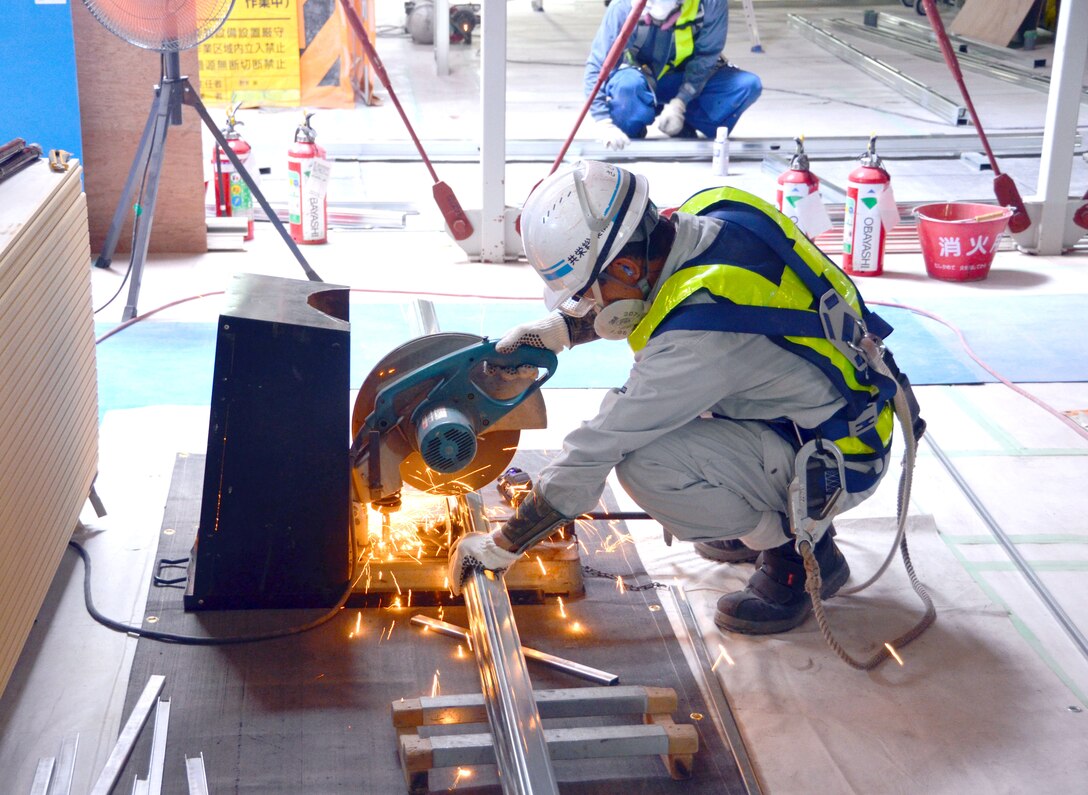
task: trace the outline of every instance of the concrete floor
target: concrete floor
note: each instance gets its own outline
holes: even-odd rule
[[[640,554],[656,579],[683,586],[694,604],[711,650],[726,647],[737,665],[718,668],[766,793],[851,792],[1079,791],[1088,773],[1085,716],[1088,704],[1088,659],[1019,572],[931,447],[923,443],[916,474],[911,541],[920,575],[938,602],[938,625],[904,652],[905,664],[861,675],[834,659],[812,622],[782,638],[733,638],[720,635],[709,622],[715,596],[743,584],[747,570],[710,565],[683,547],[664,548],[652,523],[632,523]],[[1012,539],[1079,633],[1088,633],[1085,482],[1088,442],[1036,405],[1001,385],[926,387],[919,391],[932,436],[993,520]],[[83,611],[81,566],[66,555],[11,683],[0,700],[0,768],[12,793],[28,792],[37,758],[55,754],[63,737],[78,730],[81,741],[74,792],[86,792],[116,739],[135,640],[96,626]],[[891,135],[932,136],[960,132],[795,35],[784,15],[860,17],[866,6],[910,15],[900,4],[756,2],[763,54],[752,53],[739,7],[734,10],[727,56],[763,77],[766,92],[736,128],[734,138]],[[328,246],[306,249],[311,264],[326,281],[374,290],[425,290],[424,298],[469,294],[521,299],[539,296],[539,282],[523,264],[488,265],[472,262],[440,228],[425,170],[419,163],[337,163],[330,199],[414,206],[405,230],[332,230]],[[205,450],[207,412],[205,408],[159,406],[108,413],[102,423],[99,490],[111,513],[100,521],[85,510],[87,529],[78,533],[95,559],[95,599],[104,614],[139,624],[145,619],[143,606],[174,455]],[[508,138],[555,140],[565,136],[581,100],[581,61],[602,9],[598,0],[545,0],[545,14],[533,14],[528,3],[509,4]],[[866,300],[924,307],[934,298],[971,300],[979,295],[1088,295],[1085,256],[1033,257],[1000,252],[990,279],[971,285],[932,281],[917,253],[889,256],[884,277],[861,284]],[[377,42],[391,77],[423,140],[479,140],[479,46],[452,49],[450,78],[436,79],[429,51],[391,32]],[[143,277],[140,310],[223,288],[235,271],[302,277],[267,223],[244,251],[152,258]],[[832,621],[852,650],[895,636],[921,611],[897,563],[888,575],[870,593],[829,605]],[[888,158],[899,200],[907,203],[985,194],[990,182],[953,159],[926,163]],[[1047,95],[991,80],[968,78],[973,98],[988,131],[1042,131]],[[887,483],[878,495],[843,519],[843,543],[858,578],[873,570],[890,543],[896,491]],[[313,121],[327,146],[404,138],[397,117],[389,103],[347,111],[322,111]],[[245,134],[271,172],[264,181],[271,195],[282,195],[281,153],[298,119],[298,111],[247,111]],[[628,164],[649,177],[654,200],[668,205],[717,180],[704,162]],[[599,390],[548,390],[550,428],[522,436],[526,448],[554,447],[599,399]],[[1088,409],[1088,384],[1025,384],[1025,389],[1061,413]],[[438,170],[468,208],[479,204],[479,168],[471,163],[442,163]],[[881,55],[952,97],[955,89],[941,65],[886,52]],[[738,161],[726,181],[771,199],[775,184],[756,161]],[[516,206],[547,167],[542,163],[518,163],[507,170],[507,202]],[[219,298],[194,300],[155,315],[158,320],[214,320]],[[92,272],[96,307],[116,290],[123,275],[118,262],[113,270]],[[1016,158],[1012,171],[1026,197],[1035,189],[1035,158]],[[849,168],[846,162],[815,166],[835,182]],[[1083,160],[1076,157],[1072,194],[1084,191]],[[120,318],[121,300],[98,316],[103,322]],[[390,7],[378,22],[396,25],[398,9]]]

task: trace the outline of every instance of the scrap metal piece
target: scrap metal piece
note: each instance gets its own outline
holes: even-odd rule
[[[553,669],[602,685],[608,686],[619,685],[619,675],[579,663],[525,646],[521,646],[521,651],[526,659],[533,660]],[[421,615],[416,615],[411,618],[411,623],[425,627],[437,633],[461,640],[467,640],[470,635],[468,630],[447,622]]]
[[[905,97],[951,124],[956,125],[966,123],[966,108],[936,92],[887,63],[866,54],[804,17],[790,13],[787,17],[790,26],[796,30],[804,37],[873,78],[889,86]]]
[[[185,761],[186,767],[187,782],[189,795],[209,795],[209,791],[206,776],[203,753],[196,757],[186,757]]]
[[[109,795],[116,783],[126,762],[131,754],[139,734],[150,715],[152,707],[165,682],[165,677],[161,675],[152,675],[133,708],[103,769],[91,790],[89,795]]]
[[[158,700],[156,707],[148,782],[148,789],[151,795],[159,795],[162,789],[163,772],[165,759],[171,702],[167,700]]]
[[[70,795],[72,781],[74,773],[75,759],[78,748],[79,734],[75,733],[66,736],[62,741],[48,792],[48,795]]]
[[[469,619],[469,626],[486,704],[500,780],[505,795],[558,795],[558,787],[527,669],[511,605],[502,575],[486,570],[477,570],[469,573],[462,586]],[[486,530],[488,526],[479,495],[469,494],[459,498],[471,520],[470,529]]]
[[[30,791],[30,795],[47,795],[53,773],[55,761],[54,757],[44,757],[39,759],[36,768]]]

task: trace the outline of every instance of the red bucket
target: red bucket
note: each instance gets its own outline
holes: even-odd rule
[[[975,203],[935,203],[917,207],[914,211],[923,257],[928,275],[934,278],[952,281],[970,281],[983,279],[987,276],[1000,240],[1012,215],[1011,208]]]

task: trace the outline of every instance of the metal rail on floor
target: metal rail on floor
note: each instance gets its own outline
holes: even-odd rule
[[[568,160],[583,158],[616,162],[631,161],[650,162],[711,161],[713,142],[707,139],[654,139],[632,141],[623,151],[610,150],[593,140],[575,140],[567,153]],[[978,149],[978,135],[971,132],[920,136],[880,136],[880,151],[884,157],[892,159],[918,159],[955,158]],[[418,153],[409,142],[389,140],[326,145],[327,157],[342,161],[389,162],[418,161]],[[868,136],[829,136],[825,137],[805,137],[805,147],[810,159],[854,159],[867,148]],[[730,139],[730,159],[738,161],[758,161],[770,154],[793,153],[796,139],[785,137],[739,137]],[[1041,130],[1009,133],[995,133],[987,136],[997,157],[1039,156],[1044,135]],[[521,139],[506,141],[507,162],[552,162],[564,142],[558,139]],[[464,140],[429,140],[424,142],[432,162],[479,162],[480,148],[478,143]],[[1076,154],[1084,151],[1079,134],[1074,145]]]
[[[540,716],[537,708],[509,598],[502,575],[486,570],[475,570],[465,578],[463,589],[474,653],[477,661],[502,789],[505,795],[558,795],[558,788]],[[467,530],[488,528],[481,501],[476,494],[467,494],[463,499],[471,525]]]
[[[991,514],[951,460],[934,439],[931,432],[927,431],[923,438],[933,450],[938,459],[948,472],[974,509],[1030,586],[1084,657],[1088,661],[1088,640],[1039,577],[1031,565]]]
[[[789,25],[803,37],[873,78],[887,85],[900,94],[951,125],[966,124],[966,107],[949,99],[891,65],[865,53],[832,34],[817,23],[795,14],[789,14],[787,18]]]

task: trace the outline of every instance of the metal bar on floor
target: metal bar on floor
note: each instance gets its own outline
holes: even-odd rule
[[[711,161],[713,141],[705,139],[650,139],[634,141],[618,152],[591,140],[575,140],[568,151],[568,159],[584,158],[611,161],[669,162],[684,161]],[[951,133],[921,136],[881,136],[880,141],[881,154],[890,159],[927,159],[949,157],[957,158],[964,152],[977,150],[978,134]],[[326,149],[329,158],[342,161],[384,162],[418,161],[418,152],[410,142],[389,140],[342,144],[329,144]],[[805,146],[810,159],[854,159],[867,148],[868,136],[829,136],[825,137],[806,137]],[[793,153],[796,141],[791,137],[730,137],[730,158],[736,160],[759,160],[770,153]],[[1044,133],[1040,130],[992,134],[988,136],[995,153],[998,157],[1039,156]],[[506,142],[507,162],[552,162],[564,142],[558,139],[513,139]],[[479,162],[480,147],[471,141],[432,140],[424,142],[432,162]],[[1076,154],[1084,151],[1079,135],[1074,147]]]
[[[522,646],[521,650],[526,659],[533,660],[553,669],[602,685],[610,686],[619,684],[618,675],[527,647]],[[469,631],[447,622],[421,615],[416,615],[411,618],[411,623],[424,627],[437,633],[461,640],[467,640],[470,635]]]
[[[991,514],[944,451],[933,438],[932,432],[928,431],[923,437],[979,516],[1033,590],[1084,657],[1088,661],[1088,641],[1039,577],[1031,565]]]
[[[832,34],[819,25],[804,17],[790,13],[787,17],[790,26],[805,38],[866,74],[890,87],[899,93],[953,126],[966,123],[966,110],[964,106],[947,98],[889,64],[865,53]]]
[[[159,700],[156,706],[148,781],[148,790],[151,795],[157,795],[161,794],[170,714],[170,700]]]
[[[957,53],[957,60],[963,69],[995,79],[1043,92],[1049,92],[1050,78],[1043,74],[1037,74],[1030,70],[973,56],[968,53]],[[841,30],[864,37],[931,60],[942,61],[944,57],[934,44],[914,40],[880,28],[873,28],[851,20],[840,19],[829,20],[829,24]],[[1081,102],[1088,101],[1088,89],[1081,89]]]
[[[48,795],[70,795],[75,765],[75,760],[78,748],[79,734],[74,732],[64,737],[57,759],[56,764],[48,792]]]
[[[51,757],[43,757],[38,760],[30,791],[30,795],[47,795],[54,769],[55,762],[55,758]]]
[[[116,783],[132,751],[141,730],[149,717],[155,701],[164,685],[165,677],[161,675],[152,675],[133,708],[96,782],[90,791],[90,795],[109,795]]]
[[[713,671],[713,665],[702,634],[698,627],[694,613],[684,591],[674,584],[668,590],[688,636],[700,669],[692,673],[702,678],[705,691],[709,697],[708,707],[715,712],[712,716],[725,733],[725,739],[730,748],[743,783],[749,795],[758,795],[763,792],[730,704],[720,681]]]
[[[1038,57],[1027,59],[1021,58],[1008,48],[995,46],[949,33],[949,40],[956,46],[958,58],[964,56],[981,56],[995,59],[1000,62],[1006,62],[1015,68],[1025,68],[1025,60],[1032,60],[1032,68],[1039,68],[1046,65],[1046,58]],[[928,42],[936,52],[937,45],[933,30],[928,22],[924,23],[884,12],[872,11],[872,17],[875,21],[875,28],[879,30],[895,31],[900,37],[908,37],[913,41]],[[866,19],[870,18],[866,12]],[[874,26],[866,24],[870,28]]]
[[[469,621],[469,626],[486,704],[500,780],[504,795],[558,795],[558,787],[527,669],[511,605],[502,575],[486,570],[475,570],[464,579],[463,590]],[[464,528],[469,531],[475,528],[486,530],[487,523],[479,496],[471,493],[463,497],[472,527]]]
[[[185,761],[188,791],[189,795],[209,795],[209,791],[206,776],[203,753],[196,757],[186,757]]]

